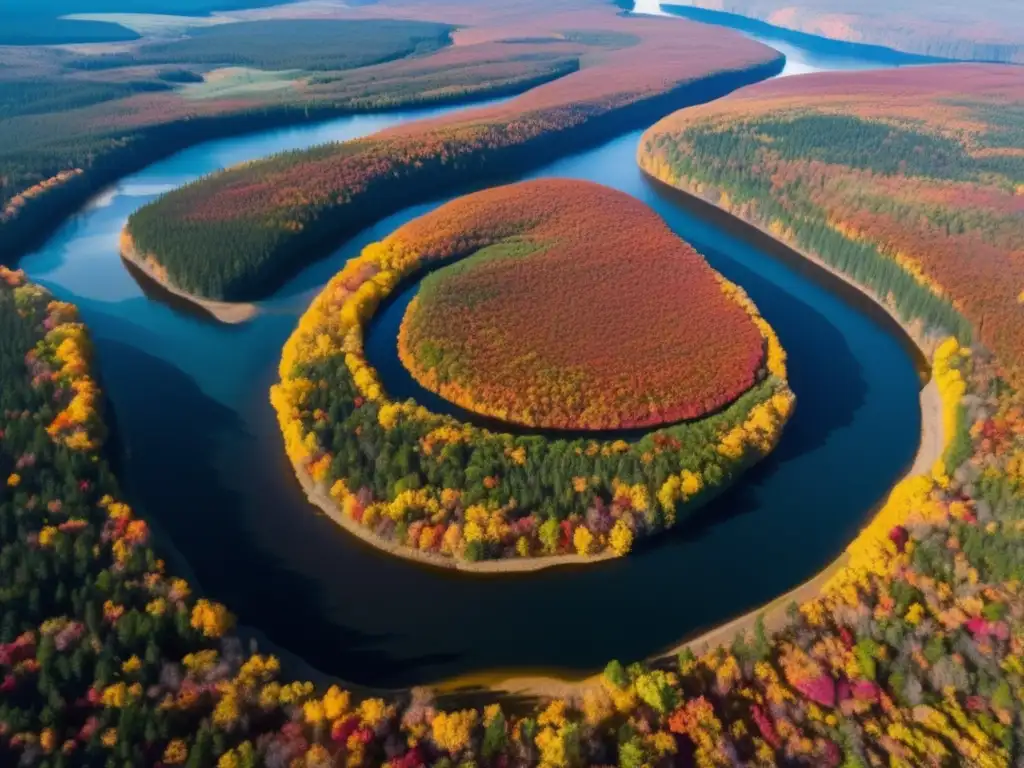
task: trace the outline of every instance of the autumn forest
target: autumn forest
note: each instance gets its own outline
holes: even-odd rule
[[[659,220],[629,198],[596,185],[546,181],[493,189],[458,199],[367,247],[334,278],[303,316],[283,352],[279,384],[270,392],[290,457],[300,475],[327,491],[343,524],[359,526],[406,554],[435,563],[451,558],[470,562],[629,553],[634,540],[673,526],[678,519],[775,446],[795,401],[786,383],[785,354],[771,328],[739,289],[713,273],[696,253],[665,230]],[[659,376],[631,374],[620,384],[584,363],[608,354],[600,345],[612,338],[560,335],[584,381],[596,394],[585,412],[558,390],[541,389],[544,382],[564,381],[569,373],[544,371],[542,358],[530,362],[539,371],[537,384],[520,383],[516,390],[537,392],[521,406],[497,399],[503,390],[452,388],[455,402],[505,418],[505,408],[522,408],[507,417],[528,423],[525,410],[556,402],[549,414],[552,426],[591,428],[689,420],[630,443],[623,440],[571,440],[496,434],[431,412],[411,401],[391,402],[361,348],[365,325],[394,287],[433,261],[475,254],[431,274],[437,290],[457,290],[461,302],[487,301],[488,281],[472,289],[460,284],[464,264],[474,271],[482,258],[521,270],[533,243],[545,241],[574,267],[600,271],[600,262],[587,264],[578,255],[596,247],[610,261],[621,260],[632,241],[650,242],[645,274],[676,272],[694,304],[721,335],[698,335],[674,341],[677,354],[690,342],[700,348],[689,356],[696,373],[713,369],[721,377],[712,397],[694,389],[705,377],[685,378],[665,393],[658,389]],[[400,343],[414,370],[435,382],[439,381],[418,355],[423,345],[436,350],[442,367],[445,348],[426,328],[403,330]],[[647,291],[615,296],[630,312],[649,313],[660,297]],[[468,328],[460,340],[457,315],[443,324],[454,343],[494,337],[502,330]],[[502,316],[502,326],[536,344],[544,338],[544,328],[516,324],[511,307]],[[554,298],[530,279],[518,295],[535,310]],[[619,239],[604,237],[599,222],[614,208],[619,219]],[[621,395],[642,381],[645,414],[630,415],[639,406]],[[580,300],[600,304],[600,291],[579,281]],[[459,354],[459,364],[472,368],[473,354]],[[420,322],[420,307],[410,307],[410,323]],[[503,345],[498,355],[518,354],[514,346]],[[615,368],[648,363],[617,360]],[[639,341],[624,348],[631,354],[644,347]],[[586,231],[586,241],[568,239]]]
[[[730,12],[846,45],[844,58],[793,43],[785,56],[709,2],[691,1],[703,23],[673,16],[671,5],[603,0],[371,0],[341,4],[242,0],[43,0],[31,8],[0,1],[0,186],[0,765],[48,768],[526,768],[1013,767],[1024,755],[1024,76],[1024,36],[1011,2],[736,1]],[[853,72],[859,43],[889,46],[893,63]],[[965,60],[925,63],[902,53]]]

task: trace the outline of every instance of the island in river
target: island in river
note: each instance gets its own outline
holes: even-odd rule
[[[464,196],[402,227],[349,262],[312,303],[283,350],[279,383],[271,392],[289,456],[310,496],[343,526],[386,551],[433,564],[476,570],[526,570],[627,554],[635,541],[674,527],[775,447],[795,402],[786,380],[785,354],[773,331],[743,292],[710,269],[698,253],[671,233],[654,213],[627,195],[591,183],[544,179]],[[440,387],[466,409],[498,420],[488,429],[429,411],[413,401],[393,402],[363,352],[364,325],[398,285],[433,269],[408,309],[399,344],[415,376]],[[504,424],[530,427],[524,436],[500,432]],[[632,444],[623,439],[631,428],[646,433]]]

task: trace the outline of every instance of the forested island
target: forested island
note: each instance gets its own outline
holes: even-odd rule
[[[500,179],[503,174],[553,158],[570,146],[577,147],[646,123],[676,104],[707,100],[780,71],[784,58],[771,49],[723,30],[701,27],[688,46],[677,46],[678,37],[696,29],[683,19],[666,24],[648,19],[619,17],[609,12],[580,14],[575,23],[591,25],[592,30],[565,35],[594,43],[604,49],[601,56],[581,60],[581,69],[502,105],[394,129],[364,139],[287,153],[225,171],[177,189],[133,214],[126,226],[137,254],[171,286],[202,298],[244,302],[265,296],[309,260],[328,251],[341,238],[409,204],[474,181]]]
[[[474,253],[425,277],[404,316],[399,336],[400,359],[423,385],[468,410],[529,427],[569,430],[609,430],[653,427],[702,418],[729,404],[756,384],[765,367],[765,337],[740,301],[724,301],[722,285],[697,266],[699,258],[633,199],[587,183],[560,183],[552,180],[493,190],[491,194],[471,196],[416,226],[417,233],[440,225],[441,215],[454,243],[471,242]],[[404,232],[395,234],[421,243],[426,237]]]
[[[348,263],[312,304],[285,347],[272,399],[295,471],[336,521],[389,551],[431,563],[466,568],[481,561],[500,561],[508,571],[628,553],[635,541],[674,526],[775,446],[795,401],[786,381],[785,354],[771,329],[741,290],[714,273],[697,253],[673,235],[655,214],[629,196],[590,183],[548,180],[496,188],[460,198],[408,224]],[[530,424],[527,409],[558,428],[595,429],[674,424],[631,443],[621,439],[568,439],[551,432],[525,436],[502,434],[429,411],[413,401],[393,402],[362,350],[365,330],[379,304],[402,282],[438,263],[459,259],[428,276],[433,290],[454,290],[469,304],[487,301],[494,284],[466,285],[464,278],[488,266],[523,284],[506,288],[508,299],[547,322],[564,296],[565,279],[574,274],[576,300],[562,307],[566,323],[559,328],[562,350],[544,344],[543,327],[505,313],[488,322],[487,314],[444,315],[449,341],[468,343],[520,335],[532,354],[499,343],[495,354],[512,356],[519,380],[505,380],[498,367],[499,388],[456,390],[473,410]],[[420,376],[436,381],[453,372],[443,344],[425,328],[403,332],[405,354]],[[493,374],[488,361],[460,355],[457,361],[476,382]],[[650,355],[659,345],[688,371]],[[534,394],[520,406],[504,401],[514,391]],[[581,388],[560,389],[544,384],[578,378]],[[619,326],[615,336],[602,329],[601,316]],[[637,373],[651,366],[666,369],[651,377]],[[553,294],[544,283],[560,279]],[[612,371],[601,367],[613,355]]]

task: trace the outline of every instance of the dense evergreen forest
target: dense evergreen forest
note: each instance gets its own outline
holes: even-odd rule
[[[155,748],[180,734],[196,742],[200,766],[213,759],[213,734],[206,725],[194,731],[201,709],[172,711],[141,691],[186,670],[179,661],[189,653],[217,654],[228,617],[222,608],[192,597],[184,580],[168,578],[150,543],[148,527],[120,499],[117,483],[104,456],[104,430],[101,397],[91,376],[91,343],[72,306],[55,301],[42,289],[24,282],[22,275],[0,268],[0,514],[0,732],[0,762],[51,766],[153,764]]]
[[[551,45],[486,43],[478,46],[443,47],[430,54],[404,56],[421,50],[423,30],[430,30],[428,48],[447,42],[448,25],[383,22],[388,34],[370,35],[376,21],[303,23],[311,46],[291,45],[289,50],[305,51],[304,65],[325,65],[324,49],[311,44],[327,39],[315,28],[360,30],[358,42],[332,60],[341,67],[387,58],[383,63],[349,69],[288,72],[292,87],[269,91],[192,92],[186,89],[205,88],[203,74],[214,64],[149,65],[124,71],[120,68],[82,69],[77,55],[52,51],[22,55],[0,50],[0,253],[9,261],[31,244],[56,216],[69,213],[92,192],[127,172],[196,142],[225,135],[354,112],[428,105],[515,94],[575,71],[587,44],[567,42]],[[257,59],[268,51],[267,40],[254,39],[250,48],[240,37],[234,50],[242,56],[247,49]],[[3,71],[5,58],[12,66]],[[277,22],[290,29],[291,22]]]
[[[243,22],[191,29],[186,39],[147,44],[129,53],[77,58],[71,66],[86,69],[103,69],[148,64],[181,64],[219,66],[244,66],[274,71],[294,69],[311,71],[355,69],[415,54],[427,54],[450,44],[451,25],[401,20],[329,20],[300,19]]]
[[[884,173],[942,172],[949,168],[950,160],[970,162],[957,142],[922,136],[924,151],[913,151],[917,146],[915,134],[865,122],[853,118],[831,117],[806,117],[787,122],[760,121],[705,134],[696,129],[684,138],[693,145],[665,144],[664,157],[682,177],[707,179],[706,183],[728,190],[730,199],[758,201],[758,213],[768,221],[779,221],[801,248],[821,256],[832,266],[883,297],[891,295],[902,318],[922,318],[928,326],[954,332],[966,343],[971,339],[970,325],[945,297],[936,295],[872,243],[845,236],[826,221],[810,214],[814,210],[801,210],[774,193],[774,179],[749,171],[758,167],[762,141],[752,136],[769,136],[774,150],[787,160],[803,156],[824,162],[843,163],[855,158],[867,168]],[[714,175],[708,170],[709,158],[724,158],[724,167]]]
[[[76,109],[109,101],[126,98],[135,94],[171,90],[169,83],[152,80],[140,80],[124,82],[104,82],[48,77],[0,81],[0,112],[4,119],[27,115],[43,114]]]

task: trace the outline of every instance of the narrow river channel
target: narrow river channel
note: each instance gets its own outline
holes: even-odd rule
[[[305,501],[286,461],[267,396],[282,345],[312,296],[357,250],[441,201],[413,208],[380,222],[298,276],[262,305],[263,314],[243,326],[224,326],[146,295],[125,270],[117,253],[118,233],[131,212],[161,193],[222,167],[288,149],[364,135],[391,125],[452,110],[435,110],[355,117],[199,145],[124,179],[57,230],[46,245],[20,262],[32,278],[79,305],[95,336],[104,384],[116,419],[120,474],[131,501],[170,537],[206,591],[277,643],[325,672],[359,683],[397,687],[491,669],[596,668],[611,658],[637,659],[770,599],[809,577],[840,551],[912,458],[919,438],[918,375],[900,343],[868,317],[746,242],[680,208],[644,180],[634,163],[639,131],[552,164],[527,176],[585,178],[624,190],[655,208],[676,232],[703,252],[714,267],[747,289],[788,349],[798,409],[777,452],[703,513],[695,523],[624,560],[584,568],[495,577],[474,577],[427,569],[371,551],[332,524]],[[871,56],[834,55],[782,41],[792,71],[865,68],[894,64]],[[383,317],[369,343],[385,374],[394,343]]]

